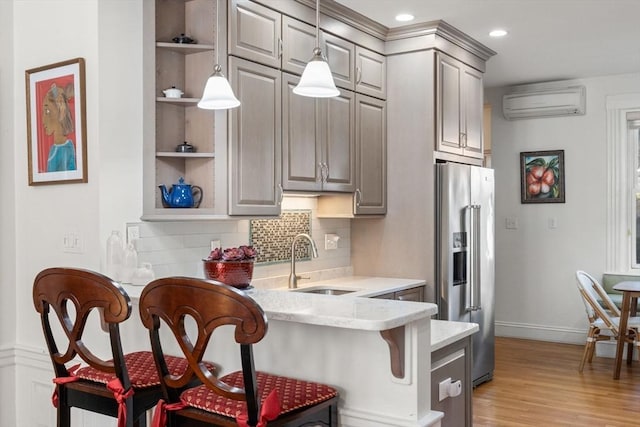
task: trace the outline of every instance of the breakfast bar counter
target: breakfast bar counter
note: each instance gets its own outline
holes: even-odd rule
[[[269,322],[269,330],[264,339],[254,347],[256,369],[333,385],[338,389],[340,397],[339,410],[340,426],[364,427],[387,426],[439,426],[442,412],[431,410],[431,317],[438,312],[435,304],[357,297],[366,296],[365,289],[374,294],[419,285],[424,282],[401,279],[371,278],[341,280],[341,286],[360,290],[344,295],[321,295],[284,289],[250,289],[246,292],[258,302],[265,312]],[[238,369],[237,355],[222,344],[206,355],[223,367],[223,373]],[[142,288],[125,285],[135,305]],[[222,338],[215,338],[217,344],[233,339],[231,331],[222,331]],[[304,286],[317,287],[321,281]],[[322,281],[322,286],[330,285]]]

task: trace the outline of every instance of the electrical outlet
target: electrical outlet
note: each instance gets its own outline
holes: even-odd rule
[[[221,246],[221,240],[217,239],[213,239],[215,240],[211,240],[211,250],[214,250],[216,248],[220,248]]]
[[[128,226],[127,229],[127,243],[131,243],[132,241],[140,238],[140,233],[139,226]]]
[[[508,229],[518,229],[518,219],[514,217],[508,217],[506,218],[505,219],[505,228]]]
[[[80,233],[76,231],[65,232],[62,239],[62,246],[63,252],[70,253],[83,253],[83,241],[82,237]]]
[[[325,234],[325,250],[334,250],[338,249],[338,242],[340,238],[337,234]]]

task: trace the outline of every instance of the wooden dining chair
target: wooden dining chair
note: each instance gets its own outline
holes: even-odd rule
[[[91,271],[71,268],[48,268],[39,273],[35,279],[33,289],[33,300],[36,311],[40,314],[43,331],[55,374],[54,382],[56,386],[52,400],[57,409],[57,427],[70,427],[70,409],[74,407],[118,418],[118,427],[131,426],[146,427],[146,411],[155,406],[162,395],[160,384],[152,352],[142,351],[127,354],[123,353],[119,329],[119,324],[127,320],[131,313],[130,298],[121,286],[105,276]],[[89,314],[95,311],[107,329],[111,352],[109,361],[97,356],[83,338]],[[166,356],[167,369],[177,375],[187,370],[188,364],[184,358]],[[52,328],[52,310],[66,337],[54,333]],[[76,363],[78,358],[87,365],[81,368]]]
[[[619,329],[620,311],[597,280],[586,272],[578,270],[576,274],[578,288],[583,300],[589,323],[589,328],[582,358],[579,367],[579,372],[583,371],[585,361],[591,363],[595,349],[596,342],[600,341],[624,339],[628,345],[627,360],[631,360],[633,355],[633,348],[637,347],[640,352],[640,342],[638,338],[638,331],[640,327],[640,317],[629,317],[627,332],[621,335]]]
[[[155,280],[146,286],[140,298],[140,313],[143,324],[149,329],[151,342],[163,386],[164,400],[156,409],[153,425],[177,427],[190,426],[264,426],[268,420],[268,426],[337,426],[337,391],[330,386],[271,374],[255,370],[252,345],[260,341],[267,333],[267,319],[261,307],[244,292],[218,282],[184,277],[173,277]],[[201,361],[216,328],[232,324],[235,340],[231,345],[240,347],[240,362],[242,369],[219,378],[202,367]],[[160,331],[161,324],[167,326],[189,362],[190,368],[182,377],[170,376],[164,362]],[[186,318],[191,318],[197,329],[195,343],[190,340],[185,323]],[[195,375],[203,384],[183,391],[183,386]]]

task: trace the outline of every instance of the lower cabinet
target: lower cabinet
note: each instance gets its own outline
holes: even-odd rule
[[[441,422],[441,427],[472,427],[472,366],[471,337],[467,337],[435,351],[431,355],[431,409],[445,413]],[[460,395],[454,396],[443,396],[441,401],[440,390],[440,383],[455,383],[461,381]]]
[[[407,301],[424,302],[424,286],[421,286],[384,294],[376,296],[375,298],[382,299],[389,299],[403,301]]]

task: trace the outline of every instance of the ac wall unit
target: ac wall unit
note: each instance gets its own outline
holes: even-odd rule
[[[586,88],[582,85],[565,85],[557,83],[544,83],[512,87],[510,93],[503,95],[503,114],[506,119],[510,120],[541,117],[584,115],[586,110]]]

